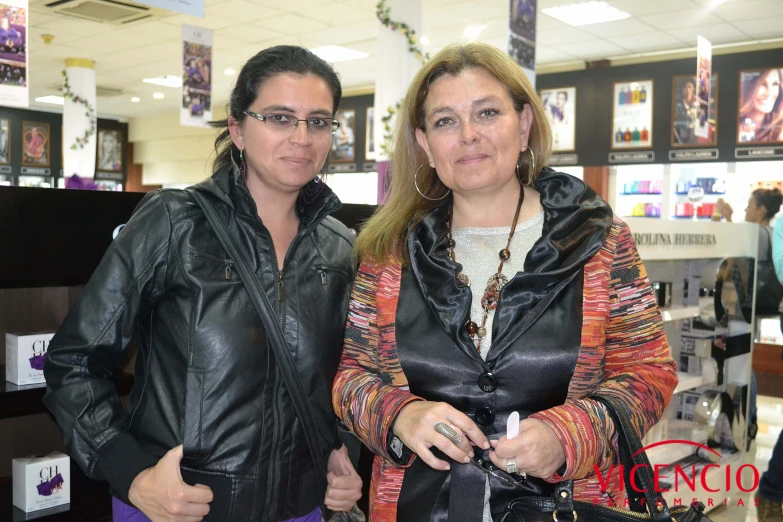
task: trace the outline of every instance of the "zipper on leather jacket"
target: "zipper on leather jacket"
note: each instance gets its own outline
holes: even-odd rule
[[[283,278],[283,271],[279,270],[277,275],[278,279],[278,301],[284,301],[285,299],[284,285]]]
[[[230,259],[226,259],[225,262],[225,279],[227,280],[231,280],[232,276],[232,271],[233,261]]]

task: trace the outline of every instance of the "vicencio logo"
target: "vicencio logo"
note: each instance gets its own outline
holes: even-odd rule
[[[679,495],[670,500],[670,505],[688,505],[705,499],[694,497],[698,493],[703,497],[705,492],[711,496],[706,501],[707,506],[728,505],[727,495],[738,490],[744,493],[755,491],[759,487],[760,473],[754,464],[742,464],[733,469],[732,463],[722,464],[723,456],[714,449],[694,441],[684,440],[666,440],[651,444],[643,448],[633,455],[657,447],[667,445],[683,444],[695,446],[701,455],[710,457],[717,462],[704,462],[672,465],[663,463],[653,465],[637,464],[630,471],[630,488],[637,493],[644,493],[648,491],[639,481],[637,475],[640,468],[652,469],[654,478],[654,491],[661,494],[673,491]],[[598,466],[593,467],[603,492],[610,489],[621,492],[625,490],[625,470],[623,465],[611,465],[606,474],[602,473]],[[711,480],[707,480],[708,470],[719,469],[719,473],[710,473]],[[745,506],[743,499],[739,497],[735,505]],[[743,476],[745,470],[749,470],[752,478]],[[598,503],[600,499],[595,499],[593,503]],[[626,508],[630,503],[626,500]]]

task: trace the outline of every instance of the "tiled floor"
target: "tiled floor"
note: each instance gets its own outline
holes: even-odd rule
[[[766,470],[772,449],[783,427],[783,399],[760,396],[758,400],[758,417],[759,433],[755,442],[751,447],[751,455],[755,453],[755,464],[760,473]],[[746,507],[737,507],[738,501],[733,502],[733,507],[720,507],[713,510],[708,515],[713,522],[757,522],[757,514],[754,505],[754,499],[753,494],[741,497]],[[749,463],[753,463],[752,459],[748,459]]]

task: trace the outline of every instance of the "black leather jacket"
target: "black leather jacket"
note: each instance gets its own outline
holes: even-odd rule
[[[147,195],[109,249],[51,343],[45,368],[48,391],[44,401],[64,431],[67,450],[90,477],[109,481],[114,495],[126,502],[132,479],[174,447],[185,444],[181,471],[186,482],[209,485],[215,494],[207,521],[279,521],[309,513],[321,503],[311,456],[260,321],[235,270],[202,212],[186,191],[162,190]],[[222,170],[195,187],[211,199],[259,277],[278,316],[316,415],[322,447],[330,449],[340,445],[329,393],[341,353],[349,292],[353,274],[351,231],[329,215],[340,207],[339,199],[322,183],[312,182],[301,191],[297,206],[301,225],[279,272],[271,235],[262,223],[243,179],[231,168]],[[136,333],[139,347],[133,387],[127,409],[122,407],[111,380],[112,372]]]

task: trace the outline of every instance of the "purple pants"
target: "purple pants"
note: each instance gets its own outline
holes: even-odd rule
[[[140,511],[134,507],[126,504],[116,498],[112,497],[112,502],[113,522],[150,522],[150,519]],[[305,516],[287,520],[282,522],[321,522],[322,519],[320,511],[317,507],[313,512]]]

